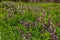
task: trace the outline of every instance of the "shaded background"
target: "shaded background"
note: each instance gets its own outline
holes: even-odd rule
[[[21,2],[21,1],[24,2],[51,2],[60,3],[60,0],[0,0],[0,2],[3,1],[10,1]]]

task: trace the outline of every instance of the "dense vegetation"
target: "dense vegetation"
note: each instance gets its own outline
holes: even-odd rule
[[[60,38],[60,4],[52,3],[46,3],[48,4],[44,3],[39,3],[35,4],[31,3],[27,3],[19,2],[20,3],[16,2],[8,2],[4,1],[6,2],[0,2],[0,40],[59,40]]]

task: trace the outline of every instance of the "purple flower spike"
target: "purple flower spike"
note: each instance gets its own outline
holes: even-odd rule
[[[58,40],[58,36],[56,34],[52,33],[51,32],[51,36],[52,40]]]
[[[58,40],[58,36],[56,34],[55,36],[55,40]]]
[[[54,40],[55,40],[55,34],[53,33],[51,33],[51,39]]]
[[[54,27],[52,27],[52,33],[55,33]]]
[[[24,33],[21,29],[20,34],[23,38],[24,37]]]
[[[60,23],[57,23],[57,26],[60,27]]]
[[[55,33],[55,40],[58,40],[58,35],[59,34]]]
[[[30,26],[30,23],[26,21],[22,24],[27,28]]]
[[[30,38],[32,36],[29,32],[26,34],[26,38]]]

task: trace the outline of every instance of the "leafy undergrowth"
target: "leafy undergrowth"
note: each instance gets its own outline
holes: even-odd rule
[[[60,38],[60,4],[52,3],[39,3],[35,4],[31,3],[15,2],[12,2],[7,1],[3,2],[0,2],[0,40],[59,40]]]

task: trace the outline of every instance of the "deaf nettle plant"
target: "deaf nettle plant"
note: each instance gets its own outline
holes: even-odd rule
[[[5,21],[4,19],[2,23],[1,24],[5,27],[2,27],[8,29],[8,31],[9,33],[7,34],[10,34],[9,30],[11,30],[12,31],[11,35],[12,34],[11,36],[14,36],[13,40],[16,36],[16,39],[18,39],[17,37],[19,37],[20,38],[21,36],[21,39],[28,40],[34,39],[39,40],[37,39],[41,40],[39,39],[43,40],[42,39],[44,40],[50,38],[48,39],[54,40],[58,40],[59,36],[58,33],[56,33],[55,25],[52,20],[52,16],[51,18],[52,14],[54,14],[52,12],[54,12],[54,11],[51,12],[51,15],[49,14],[48,15],[46,14],[48,13],[51,11],[52,10],[54,10],[50,8],[49,10],[48,8],[47,11],[50,11],[48,12],[47,12],[46,12],[45,8],[44,10],[45,6],[43,9],[43,7],[39,6],[33,6],[29,5],[31,6],[24,4],[20,3],[22,4],[18,4],[18,7],[16,3],[16,5],[12,3],[10,5],[10,2],[6,2],[8,3],[4,2],[0,3],[4,6],[2,7],[6,9],[5,11],[7,12],[5,17],[4,17]],[[58,22],[56,26],[60,27],[60,23]],[[6,16],[8,18],[5,19]],[[53,8],[55,6],[54,4]],[[7,19],[7,24],[6,22]],[[4,24],[5,22],[5,26]],[[50,6],[50,5],[49,4],[49,6]],[[48,7],[46,7],[46,8],[47,8]],[[10,28],[11,29],[9,29],[9,28]],[[4,29],[4,31],[5,31],[5,30]],[[16,32],[15,33],[15,31],[16,31]],[[59,32],[59,31],[58,30],[58,32]],[[48,35],[47,36],[47,34],[48,34]],[[11,38],[12,38],[13,37],[11,37]],[[20,40],[20,39],[19,39],[19,40]]]

